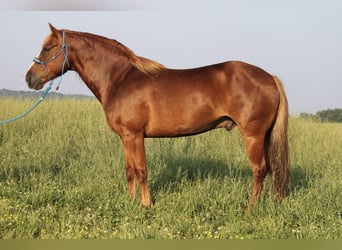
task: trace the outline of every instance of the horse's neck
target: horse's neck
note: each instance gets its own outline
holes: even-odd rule
[[[132,66],[131,62],[124,56],[114,53],[105,48],[98,45],[91,46],[84,44],[85,42],[81,40],[77,40],[77,43],[70,44],[70,63],[72,66],[72,70],[76,71],[84,82],[102,104],[107,96],[106,93],[111,92],[120,82]]]

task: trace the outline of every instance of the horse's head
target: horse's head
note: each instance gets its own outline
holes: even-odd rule
[[[32,64],[28,70],[26,75],[26,79],[27,83],[30,88],[38,90],[42,88],[44,84],[53,79],[64,73],[69,69],[66,67],[70,65],[64,65],[67,61],[67,49],[65,41],[64,32],[60,30],[58,30],[50,24],[49,24],[51,32],[46,38],[43,43],[42,49],[37,57],[35,57]]]

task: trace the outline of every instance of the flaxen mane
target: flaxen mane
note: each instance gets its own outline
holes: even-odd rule
[[[146,74],[152,74],[157,73],[166,69],[163,65],[155,61],[141,57],[139,57],[133,54],[133,57],[131,57],[131,61],[132,63],[137,69]]]
[[[118,53],[124,56],[127,56],[131,62],[133,66],[137,68],[140,71],[146,74],[152,74],[157,73],[166,69],[166,67],[159,63],[155,61],[135,55],[135,53],[124,45],[117,41],[113,39],[111,39],[101,36],[88,33],[78,32],[74,32],[90,40],[95,38],[96,39],[97,39],[103,44],[116,49]]]

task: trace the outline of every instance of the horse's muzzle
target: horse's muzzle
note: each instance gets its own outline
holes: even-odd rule
[[[30,72],[31,71],[27,72],[26,77],[26,81],[29,88],[33,89],[38,90],[42,89],[44,84],[43,85],[42,81],[30,73]]]

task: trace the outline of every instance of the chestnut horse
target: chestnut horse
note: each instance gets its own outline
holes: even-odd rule
[[[47,82],[68,70],[76,71],[84,82],[102,104],[109,127],[120,136],[124,152],[128,185],[128,194],[134,198],[136,191],[135,180],[139,183],[142,206],[147,207],[153,206],[147,182],[147,170],[144,143],[144,137],[173,137],[194,135],[216,128],[224,128],[228,131],[237,126],[243,138],[246,151],[252,167],[254,181],[249,203],[250,206],[254,204],[261,192],[264,178],[270,171],[272,182],[271,186],[276,200],[280,200],[286,196],[289,176],[288,171],[288,141],[287,137],[288,107],[287,100],[280,79],[255,66],[243,62],[233,61],[192,69],[179,70],[169,69],[156,62],[136,55],[129,49],[115,40],[92,34],[67,30],[58,30],[49,23],[51,32],[45,40],[41,51],[27,72],[26,80],[30,88],[38,90]]]

